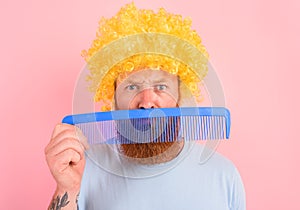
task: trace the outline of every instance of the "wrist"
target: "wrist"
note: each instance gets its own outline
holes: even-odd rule
[[[63,196],[66,192],[67,193],[69,198],[76,198],[78,195],[80,191],[79,187],[78,189],[73,189],[73,190],[61,188],[57,186],[56,191],[55,189],[55,194],[53,195],[59,195]]]
[[[57,188],[53,196],[51,203],[50,202],[49,210],[53,210],[74,209],[78,209],[78,202],[79,190],[77,191],[68,191],[63,189]]]

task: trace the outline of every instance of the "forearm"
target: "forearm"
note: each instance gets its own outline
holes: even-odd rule
[[[56,191],[54,194],[50,204],[48,208],[48,210],[77,210],[78,208],[78,201],[79,191],[77,192],[71,192],[60,190],[56,190]]]

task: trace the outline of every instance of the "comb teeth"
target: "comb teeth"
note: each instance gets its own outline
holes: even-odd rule
[[[182,120],[183,121],[182,126],[182,130],[184,139],[188,141],[193,140],[210,140],[221,139],[225,139],[226,133],[226,125],[224,117],[220,116],[192,116],[188,117],[183,117]]]
[[[229,138],[230,124],[230,113],[226,108],[218,107],[198,107],[196,108],[170,108],[146,110],[126,110],[75,115],[68,116],[62,120],[65,123],[74,124],[81,129],[83,133],[87,138],[90,144],[100,144],[104,143],[109,144],[126,144],[139,143],[162,142],[178,141],[182,140],[186,141],[199,140],[212,140]]]
[[[152,118],[146,118],[126,120],[122,120],[117,122],[117,135],[116,139],[122,144],[127,143],[149,143],[168,142],[177,140],[179,128],[180,124],[179,117],[154,117]]]

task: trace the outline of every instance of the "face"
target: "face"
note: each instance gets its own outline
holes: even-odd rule
[[[176,107],[178,102],[179,96],[179,86],[178,77],[167,72],[158,70],[142,70],[137,72],[132,73],[125,79],[123,81],[117,80],[116,84],[115,101],[116,109],[122,110],[123,109],[142,109],[157,108]]]
[[[156,70],[142,70],[131,74],[125,79],[123,81],[117,80],[116,84],[115,101],[116,109],[122,110],[123,109],[142,109],[159,108],[174,107],[178,106],[179,94],[179,81],[177,76],[168,73],[164,71]],[[180,144],[176,140],[172,142],[150,143],[122,144],[120,148],[124,155],[132,158],[139,163],[150,164],[165,162],[170,160],[178,154],[181,148]]]

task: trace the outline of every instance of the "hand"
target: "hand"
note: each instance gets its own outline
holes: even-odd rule
[[[76,127],[71,125],[65,124],[57,124],[53,132],[52,137],[49,143],[45,149],[45,154],[48,165],[51,172],[57,184],[57,190],[62,191],[79,191],[85,164],[84,150],[88,148],[88,144],[86,139],[80,130]]]

